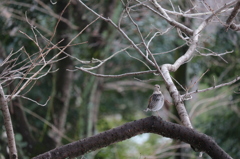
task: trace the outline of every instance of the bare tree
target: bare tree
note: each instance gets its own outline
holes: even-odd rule
[[[166,2],[159,2],[155,0],[147,1],[140,1],[138,0],[122,2],[122,13],[117,22],[109,18],[108,14],[97,13],[91,5],[79,0],[80,4],[97,17],[97,18],[82,30],[71,40],[62,47],[57,46],[62,42],[60,38],[55,45],[52,41],[52,37],[49,41],[29,22],[32,27],[33,37],[21,32],[38,47],[39,51],[33,55],[30,56],[23,47],[15,53],[11,53],[5,60],[2,65],[8,65],[1,75],[2,80],[1,85],[5,85],[14,80],[19,79],[19,83],[9,95],[6,94],[1,86],[0,89],[0,98],[5,125],[8,137],[11,158],[17,158],[16,147],[14,141],[14,134],[11,123],[7,102],[18,97],[30,100],[40,105],[45,106],[31,99],[26,97],[24,91],[28,92],[33,86],[35,81],[54,71],[51,66],[57,62],[73,58],[85,66],[78,67],[74,70],[70,67],[64,67],[62,71],[71,70],[70,77],[73,71],[82,71],[98,77],[107,78],[118,78],[123,77],[149,74],[153,74],[163,79],[165,85],[172,98],[173,103],[179,115],[182,125],[175,124],[164,121],[160,118],[156,117],[150,117],[125,124],[121,126],[79,141],[74,142],[49,151],[34,158],[58,158],[75,157],[89,152],[129,138],[142,133],[155,133],[167,137],[188,143],[196,150],[206,153],[213,158],[232,158],[223,150],[209,137],[194,130],[189,116],[185,107],[184,101],[192,99],[193,94],[204,92],[232,84],[240,80],[240,77],[236,77],[231,81],[200,90],[194,90],[190,92],[191,87],[186,89],[176,81],[186,92],[181,95],[174,81],[175,79],[170,75],[170,72],[175,72],[184,64],[189,62],[198,54],[202,56],[215,56],[226,62],[223,56],[233,52],[215,53],[212,49],[210,54],[201,53],[201,49],[210,50],[200,45],[203,35],[203,30],[214,23],[227,29],[239,30],[239,26],[233,22],[239,10],[240,5],[240,1],[236,0],[222,4],[214,8],[206,1],[196,2],[192,3],[192,7],[184,11],[180,7],[176,7],[172,1]],[[92,24],[97,20],[101,20],[108,23],[112,27],[117,30],[119,34],[126,43],[124,47],[104,59],[98,59],[94,58],[90,61],[79,59],[66,52],[66,50],[76,38]],[[166,52],[154,53],[154,49],[160,46],[153,46],[154,39],[158,36],[162,36],[175,31],[177,32],[178,38],[185,42],[183,45],[188,47],[186,52],[181,56],[175,60],[173,64],[166,62],[160,65],[158,60],[164,55],[172,52],[182,47],[180,46]],[[117,56],[124,53],[130,57],[140,62],[148,69],[134,72],[128,72],[121,74],[115,74],[111,75],[105,74],[101,69],[105,64]],[[144,17],[144,13],[148,13],[148,15],[155,16],[167,23],[166,28],[160,30],[154,26],[152,30],[145,33],[142,32],[141,28],[136,19],[140,16]],[[58,136],[55,142],[59,144],[61,139],[61,133],[64,129],[64,122],[67,110],[59,113],[63,121],[56,122]],[[191,28],[176,20],[179,16],[192,19],[195,25]],[[22,67],[16,67],[24,62],[17,59],[12,59],[13,55],[21,51],[26,54],[27,58]],[[135,40],[127,29],[125,21],[135,27],[139,41]],[[45,41],[45,47],[41,46],[37,38],[37,34],[41,36]],[[49,59],[45,57],[54,49],[59,50],[54,56]],[[71,27],[75,27],[68,22],[67,17],[60,19]],[[68,96],[63,106],[66,106],[62,110],[68,109]],[[69,85],[67,89],[63,91],[65,95],[69,92]],[[131,54],[127,51],[134,49],[135,54]],[[204,74],[197,79],[202,79]],[[96,74],[93,70],[98,70]],[[203,6],[207,9],[202,10]],[[56,29],[52,36],[55,35]]]
[[[30,22],[26,16],[25,18],[32,30],[32,35],[28,35],[22,31],[18,31],[22,34],[32,42],[33,42],[38,49],[38,52],[34,53],[30,53],[26,51],[25,47],[21,47],[18,51],[14,52],[13,51],[2,61],[1,66],[2,67],[0,89],[0,94],[1,110],[3,114],[4,124],[6,131],[8,142],[9,151],[10,157],[12,159],[18,158],[17,150],[15,140],[14,133],[8,102],[9,102],[17,98],[22,98],[30,101],[35,103],[40,106],[46,106],[50,98],[46,100],[46,104],[41,104],[35,100],[28,97],[26,95],[35,85],[36,81],[44,77],[49,74],[58,71],[53,69],[54,64],[67,58],[71,56],[64,51],[71,46],[71,43],[90,25],[96,21],[96,20],[91,23],[84,28],[72,39],[62,47],[57,46],[64,40],[60,38],[55,45],[52,40],[56,32],[56,27],[50,41]],[[59,136],[64,137],[61,126],[48,124],[53,128],[53,132],[57,133]],[[14,82],[18,83],[12,90],[12,88],[5,92],[3,88],[12,84]],[[53,50],[57,50],[56,54],[50,58],[47,57]],[[25,55],[26,59],[20,60],[21,55]],[[57,27],[61,19],[60,17],[56,25]],[[65,8],[62,13],[64,14]],[[66,56],[62,56],[63,53]],[[28,136],[29,138],[32,136]]]

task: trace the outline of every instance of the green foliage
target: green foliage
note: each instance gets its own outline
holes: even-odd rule
[[[162,146],[162,149],[164,149],[164,147],[165,142],[159,135],[149,134],[142,134],[129,139],[122,142],[117,143],[97,151],[95,158],[103,159],[120,158],[118,159],[128,158],[135,159],[144,158],[144,156],[152,156],[150,155],[157,153],[155,152],[157,148]],[[167,144],[165,145],[166,147],[167,145]]]
[[[234,158],[240,158],[239,147],[240,149],[240,140],[239,136],[240,130],[238,123],[240,122],[240,119],[238,114],[240,106],[239,103],[239,95],[234,92],[238,89],[239,82],[231,87],[225,87],[216,91],[212,91],[204,93],[201,95],[200,99],[205,99],[206,101],[211,97],[222,95],[226,95],[225,97],[209,104],[205,102],[206,105],[209,105],[210,110],[206,112],[200,116],[195,120],[198,129],[210,136],[228,153]],[[217,57],[210,57],[208,56],[204,58],[205,62],[201,62],[204,69],[210,68],[210,72],[206,73],[201,81],[205,85],[204,88],[206,88],[213,85],[214,83],[219,84],[223,82],[227,82],[232,80],[239,75],[240,64],[239,61],[240,58],[239,47],[240,46],[236,45],[239,40],[240,36],[234,32],[230,30],[226,32],[224,28],[218,28],[216,35],[215,44],[210,48],[214,51],[222,53],[226,51],[234,50],[233,53],[222,56],[228,63],[225,63],[221,58]],[[209,44],[205,43],[205,45],[211,45]]]
[[[239,150],[240,148],[240,139],[239,135],[240,131],[239,125],[240,119],[238,115],[233,111],[230,109],[226,107],[219,107],[217,110],[211,111],[205,115],[205,118],[200,120],[199,123],[198,127],[200,127],[206,134],[210,136],[227,152],[234,158],[239,158],[240,156]]]

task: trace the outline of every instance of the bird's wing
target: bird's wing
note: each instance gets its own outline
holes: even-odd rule
[[[153,106],[161,99],[162,95],[161,93],[157,94],[152,94],[149,99],[148,107],[151,106]],[[151,108],[150,107],[150,109],[151,109]]]

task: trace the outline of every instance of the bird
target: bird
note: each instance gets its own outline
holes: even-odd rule
[[[153,93],[149,98],[148,106],[147,109],[143,110],[147,112],[148,111],[157,111],[161,109],[163,107],[164,103],[164,97],[161,91],[160,92],[160,87],[157,83],[154,88],[154,92]]]

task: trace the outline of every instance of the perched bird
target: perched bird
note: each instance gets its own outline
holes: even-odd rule
[[[157,111],[161,109],[163,107],[164,103],[164,97],[161,91],[160,90],[160,86],[156,84],[154,88],[154,91],[152,95],[150,96],[148,106],[146,110],[143,110],[147,112],[148,111]]]

